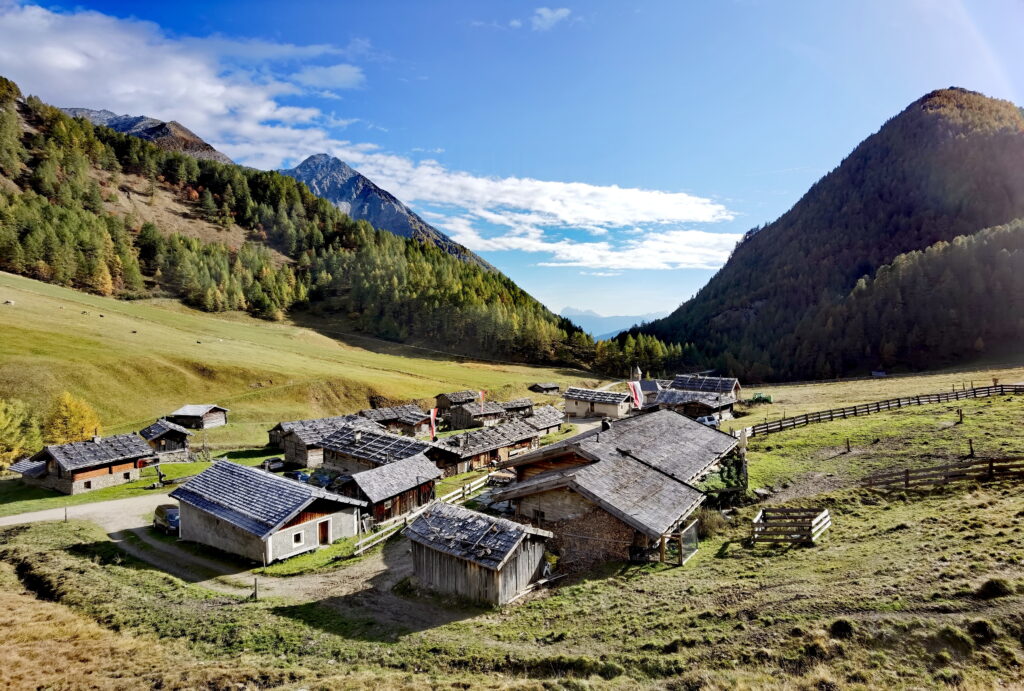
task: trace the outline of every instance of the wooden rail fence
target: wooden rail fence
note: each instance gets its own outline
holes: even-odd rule
[[[771,434],[811,424],[866,415],[911,406],[1001,395],[1024,394],[1024,384],[1008,385],[1000,384],[991,386],[955,390],[950,392],[901,397],[840,408],[808,413],[759,424],[746,428],[748,437]],[[737,430],[733,436],[739,436],[741,430]]]
[[[829,510],[820,508],[763,508],[752,521],[751,536],[752,544],[764,543],[803,544],[813,544],[823,532],[831,526]]]
[[[1005,458],[982,458],[968,459],[953,463],[913,469],[907,468],[876,472],[862,479],[861,484],[869,488],[894,489],[918,489],[943,485],[953,482],[972,480],[992,480],[1005,477],[1024,477],[1024,457],[1007,457]]]
[[[353,555],[357,556],[385,541],[409,524],[434,502],[441,502],[457,504],[464,503],[488,483],[493,473],[489,473],[449,493],[434,499],[434,501],[422,506],[411,512],[378,525],[376,531],[356,543]]]

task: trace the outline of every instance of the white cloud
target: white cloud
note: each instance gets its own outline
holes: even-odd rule
[[[569,18],[571,10],[567,8],[561,8],[553,9],[546,7],[538,7],[530,19],[532,27],[534,31],[547,31],[551,29],[559,23]]]
[[[600,277],[616,277],[622,275],[622,271],[580,271],[579,273],[580,275]]]
[[[295,81],[306,86],[330,89],[349,89],[361,86],[365,80],[364,73],[360,67],[345,63],[326,66],[307,66],[295,73],[292,77]]]
[[[687,193],[515,177],[486,177],[449,169],[434,159],[418,160],[381,150],[375,143],[339,139],[337,132],[358,120],[311,107],[284,105],[278,99],[318,88],[332,89],[360,85],[366,76],[356,64],[306,65],[301,61],[369,54],[366,41],[340,48],[322,45],[302,46],[222,37],[177,39],[167,36],[155,23],[110,17],[94,11],[59,12],[0,1],[0,70],[28,92],[56,105],[101,108],[180,122],[240,163],[266,169],[292,165],[312,153],[329,152],[346,161],[404,201],[440,212],[438,225],[471,248],[484,251],[510,249],[545,254],[543,264],[596,269],[714,267],[722,264],[738,236],[678,229],[682,224],[732,219],[732,214],[719,202]],[[600,242],[574,240],[565,235],[582,231],[601,238]],[[569,11],[549,10],[539,16],[565,18]],[[249,69],[249,62],[260,62],[259,69]],[[364,120],[367,131],[376,126]]]
[[[518,19],[511,19],[508,24],[510,28],[517,29],[522,27],[522,21]]]

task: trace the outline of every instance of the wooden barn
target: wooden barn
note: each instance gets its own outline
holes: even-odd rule
[[[359,533],[360,508],[367,504],[357,499],[338,495],[314,486],[281,477],[257,468],[225,461],[219,461],[170,493],[171,498],[178,500],[180,508],[180,538],[209,546],[259,562],[268,563],[318,549],[342,538]]]
[[[399,517],[431,502],[434,497],[435,481],[442,475],[441,471],[432,461],[420,454],[409,457],[337,480],[339,493],[367,502],[367,512],[377,524]]]
[[[714,415],[720,420],[733,418],[733,408],[736,401],[735,397],[727,393],[700,392],[674,389],[667,389],[658,392],[652,404],[660,408],[673,410],[694,419],[707,416]]]
[[[322,439],[344,428],[361,429],[371,431],[384,431],[378,424],[357,415],[349,415],[315,420],[299,421],[304,424],[292,424],[288,432],[284,433],[281,444],[286,462],[296,466],[311,468],[318,468],[323,464],[324,454]]]
[[[537,447],[539,443],[540,432],[522,420],[517,419],[497,425],[478,429],[441,439],[435,443],[436,447],[446,452],[444,472],[446,476],[458,474],[485,467],[507,460]]]
[[[565,402],[565,415],[570,418],[577,417],[583,418],[604,417],[615,419],[626,417],[631,409],[631,399],[630,394],[573,387],[569,387],[563,395]]]
[[[378,424],[390,432],[414,437],[419,436],[430,436],[430,415],[415,405],[410,404],[396,406],[359,410],[359,415]]]
[[[450,408],[460,405],[473,402],[480,398],[480,391],[473,391],[466,390],[462,391],[438,394],[435,398],[435,406],[440,416],[445,417]]]
[[[552,406],[546,405],[534,409],[534,413],[530,416],[523,419],[524,423],[532,427],[539,432],[542,436],[545,435],[559,432],[564,419],[564,414]]]
[[[672,389],[727,395],[731,395],[735,399],[739,399],[741,394],[741,387],[737,378],[707,376],[696,374],[677,374],[670,385]]]
[[[502,606],[516,598],[544,573],[545,541],[553,536],[549,531],[494,517],[446,503],[436,503],[424,511],[403,531],[412,543],[414,577],[421,587],[475,602]]]
[[[228,409],[212,404],[188,404],[165,416],[167,420],[178,425],[191,429],[210,429],[226,425],[228,421]]]
[[[359,429],[351,427],[343,427],[322,439],[320,443],[324,450],[323,465],[326,469],[348,475],[352,475],[398,461],[415,455],[426,455],[436,462],[433,456],[437,451],[435,446],[427,442],[404,436],[383,432]]]
[[[483,402],[472,402],[452,407],[448,412],[447,419],[451,429],[467,429],[497,425],[505,419],[506,415],[505,408],[499,403],[487,401]]]
[[[187,429],[165,419],[160,419],[138,433],[152,448],[161,462],[188,460],[190,452],[190,437],[193,433]]]
[[[143,438],[135,434],[125,434],[105,438],[95,437],[91,440],[58,445],[50,445],[28,458],[12,464],[8,470],[21,474],[26,483],[45,487],[66,494],[73,495],[98,489],[131,482],[139,479],[142,461],[155,456],[154,450]]]
[[[694,485],[737,447],[737,439],[667,409],[604,424],[600,428],[505,462],[501,467],[514,470],[517,481],[492,495],[493,502],[510,502],[518,520],[553,531],[552,547],[568,570],[578,570],[606,560],[641,560],[660,547],[661,540],[679,530],[706,498]]]
[[[499,403],[505,411],[505,417],[510,418],[515,417],[524,418],[533,414],[534,408],[534,402],[529,398],[524,398],[526,397]]]
[[[554,382],[539,382],[533,384],[528,387],[530,391],[545,395],[558,395],[560,388],[558,384]]]

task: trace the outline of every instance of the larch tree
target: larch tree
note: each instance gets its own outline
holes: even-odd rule
[[[43,432],[45,441],[51,444],[63,444],[78,441],[82,441],[101,434],[102,429],[98,413],[86,402],[73,396],[68,392],[64,392],[56,397],[52,410],[46,420]]]

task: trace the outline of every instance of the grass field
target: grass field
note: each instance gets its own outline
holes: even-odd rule
[[[963,455],[965,438],[975,438],[978,453],[1017,453],[1024,449],[1024,400],[1010,397],[917,407],[798,429],[751,441],[751,484],[787,487],[785,505],[826,505],[835,523],[815,548],[751,548],[743,543],[757,505],[740,508],[730,522],[706,540],[686,567],[614,564],[512,607],[492,610],[450,608],[448,620],[403,630],[375,622],[371,595],[303,603],[263,600],[257,602],[211,593],[129,560],[98,530],[88,524],[42,525],[0,531],[0,558],[15,566],[21,582],[38,595],[65,605],[60,616],[101,623],[142,646],[182,646],[186,674],[220,668],[239,653],[245,657],[242,675],[259,673],[274,684],[301,688],[481,686],[491,688],[783,688],[790,689],[990,687],[1024,683],[1024,531],[1024,498],[1019,483],[963,484],[932,493],[877,493],[855,488],[856,480],[876,468],[933,463]],[[88,663],[99,675],[112,666],[102,650]],[[427,605],[416,596],[404,595],[411,616]],[[154,651],[151,672],[161,679],[163,659]],[[965,408],[964,423],[959,425],[955,407]],[[845,438],[851,437],[853,453],[845,454]],[[344,578],[343,561],[335,573]]]
[[[554,380],[566,385],[599,384],[599,380],[581,371],[473,361],[335,332],[329,321],[316,322],[317,331],[288,323],[270,323],[234,313],[212,315],[192,310],[173,300],[120,301],[87,294],[0,272],[0,396],[21,398],[44,410],[54,395],[65,389],[87,400],[100,412],[107,434],[137,430],[185,403],[216,403],[231,409],[229,426],[197,435],[196,441],[218,449],[260,446],[266,443],[266,430],[279,421],[351,412],[369,406],[369,395],[383,395],[395,400],[429,402],[438,392],[463,389],[485,389],[493,399],[527,395],[530,382]]]

